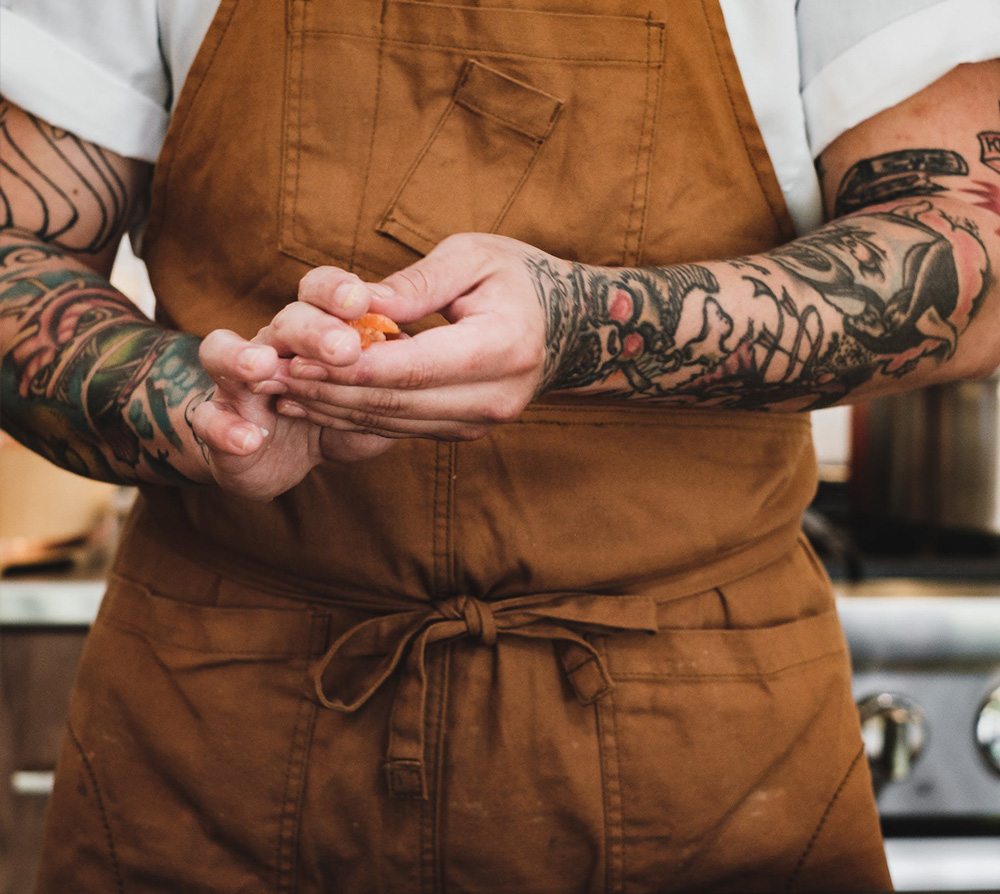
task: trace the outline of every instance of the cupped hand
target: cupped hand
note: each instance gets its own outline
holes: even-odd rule
[[[278,413],[346,433],[359,432],[388,438],[423,437],[447,440],[467,440],[480,437],[497,425],[515,420],[543,387],[557,357],[553,336],[552,305],[571,304],[569,295],[546,295],[539,269],[569,269],[570,265],[514,240],[494,235],[466,234],[447,238],[422,260],[376,284],[365,286],[371,309],[405,325],[437,311],[452,325],[429,328],[412,337],[372,345],[348,365],[329,366],[322,353],[304,339],[281,346],[296,355],[273,379],[285,392],[277,401]],[[336,301],[356,278],[333,268],[325,268],[321,287],[300,291],[300,303],[331,317],[342,313]]]
[[[203,444],[209,468],[216,482],[226,490],[254,500],[270,500],[299,483],[322,460],[354,461],[383,452],[392,442],[383,438],[323,428],[306,420],[281,415],[276,411],[274,392],[281,389],[272,380],[282,364],[274,345],[247,341],[229,330],[217,330],[204,337],[198,358],[216,385],[215,393],[192,410],[190,419],[193,430]]]

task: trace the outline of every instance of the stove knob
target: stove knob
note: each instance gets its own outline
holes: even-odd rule
[[[888,783],[901,780],[908,776],[914,764],[923,750],[927,736],[927,730],[924,712],[913,702],[899,694],[881,693],[861,700],[858,704],[861,721],[862,736],[876,791]]]
[[[980,707],[975,728],[976,739],[983,757],[990,768],[1000,774],[1000,687],[998,687],[987,695]]]

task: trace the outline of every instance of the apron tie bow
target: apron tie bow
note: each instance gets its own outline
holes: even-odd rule
[[[492,647],[500,634],[553,641],[567,678],[581,703],[591,704],[608,693],[614,684],[602,657],[580,631],[604,634],[657,631],[655,602],[650,597],[583,594],[566,596],[527,596],[489,602],[468,596],[458,596],[431,603],[400,603],[398,611],[377,615],[352,627],[336,639],[312,669],[311,675],[319,702],[328,709],[351,713],[362,707],[398,668],[398,681],[390,716],[388,754],[385,765],[390,793],[397,798],[427,798],[424,746],[427,689],[426,646],[448,640],[471,636]]]

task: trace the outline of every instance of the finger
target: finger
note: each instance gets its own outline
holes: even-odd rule
[[[210,377],[217,382],[238,382],[246,384],[272,378],[278,370],[278,356],[270,346],[253,344],[231,330],[213,330],[203,339],[199,348],[199,360]]]
[[[417,437],[441,440],[470,440],[481,437],[494,426],[458,421],[402,420],[390,418],[380,419],[370,419],[363,417],[348,419],[327,416],[321,412],[316,412],[297,404],[295,413],[288,413],[287,409],[278,411],[340,433],[352,433],[394,440]]]
[[[321,448],[324,458],[328,460],[344,462],[353,462],[374,457],[383,453],[396,443],[396,439],[387,438],[371,434],[364,434],[357,432],[342,432],[325,429],[321,435]]]
[[[298,299],[340,318],[350,320],[357,319],[368,311],[372,295],[371,288],[356,275],[335,267],[317,267],[310,271],[299,281]]]
[[[384,314],[399,323],[413,322],[445,308],[456,299],[476,287],[484,278],[491,265],[491,256],[486,243],[482,238],[468,235],[455,235],[447,238],[423,258],[372,286],[371,309]]]
[[[266,430],[248,421],[231,409],[213,400],[209,400],[200,404],[192,411],[191,418],[192,427],[196,435],[212,450],[231,455],[244,456],[254,453],[262,446],[268,434]]]
[[[351,410],[305,401],[301,402],[282,397],[278,402],[277,407],[279,414],[298,419],[302,419],[324,428],[331,428],[340,432],[353,432],[374,433],[389,438],[412,437],[424,437],[455,440],[467,439],[479,437],[503,421],[479,416],[448,418],[412,418],[382,415],[361,410]]]
[[[322,423],[327,418],[349,419],[362,427],[378,427],[393,428],[395,420],[453,421],[498,424],[512,421],[519,416],[523,406],[509,389],[504,389],[494,383],[478,385],[459,385],[427,390],[409,390],[366,388],[325,383],[290,380],[278,407],[298,405],[314,412]]]
[[[517,321],[486,314],[461,320],[457,323],[425,330],[408,339],[372,345],[352,366],[329,370],[328,380],[335,383],[394,389],[425,389],[526,376],[539,375],[542,364],[535,342],[517,329],[521,324]]]
[[[361,352],[361,345],[359,333],[342,320],[308,303],[297,301],[288,305],[278,312],[270,324],[259,331],[253,343],[271,346],[282,357],[298,355],[308,359],[335,366],[351,364],[356,361]]]

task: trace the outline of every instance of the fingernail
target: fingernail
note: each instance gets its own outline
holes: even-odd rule
[[[248,347],[241,351],[237,360],[239,367],[245,372],[249,374],[254,373],[256,362],[261,353],[259,349],[254,347]]]
[[[250,386],[251,393],[258,395],[264,394],[269,395],[278,395],[286,393],[288,389],[283,383],[275,380],[265,380],[255,383]]]
[[[335,356],[339,348],[343,343],[348,334],[344,332],[334,331],[328,333],[323,337],[321,345],[325,353],[332,357]]]
[[[231,442],[236,449],[242,452],[250,449],[253,440],[259,430],[249,425],[241,425],[232,430],[231,435]]]
[[[319,365],[310,363],[297,357],[291,360],[289,366],[289,371],[293,378],[311,380],[323,380],[327,378],[327,373],[325,368]]]
[[[284,415],[299,418],[306,417],[306,410],[300,405],[292,401],[282,400],[278,406],[278,411]]]
[[[386,297],[384,298],[392,297],[394,294],[393,290],[381,284],[369,284],[368,288],[373,292],[381,297]]]
[[[349,310],[353,307],[357,306],[362,300],[362,287],[358,284],[353,284],[348,287],[340,287],[337,291],[340,296],[339,302],[343,310]]]

